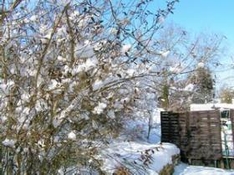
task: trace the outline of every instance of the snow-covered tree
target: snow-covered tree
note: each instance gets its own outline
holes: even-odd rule
[[[233,88],[229,87],[227,83],[226,85],[225,85],[220,88],[218,97],[221,99],[221,102],[226,103],[231,103],[234,101],[232,101],[234,98],[234,92]]]
[[[159,32],[158,31],[158,36],[156,41],[155,41],[158,45],[158,49],[154,52],[156,61],[157,68],[152,71],[159,76],[155,76],[154,82],[154,86],[158,93],[158,98],[162,106],[163,107],[169,110],[186,110],[195,97],[195,96],[199,97],[203,101],[210,101],[213,96],[213,90],[210,86],[206,91],[207,99],[205,99],[205,92],[204,87],[202,93],[199,89],[205,82],[206,79],[208,84],[208,81],[213,84],[213,77],[212,72],[221,65],[220,61],[222,57],[223,46],[222,40],[223,42],[224,37],[217,35],[201,34],[197,36],[194,36],[181,27],[174,24],[170,24],[163,27],[165,28]],[[206,70],[204,76],[203,83],[200,75],[198,75],[201,70]],[[192,77],[197,77],[196,82],[192,81]]]
[[[101,163],[96,156],[100,144],[106,143],[121,127],[124,116],[128,116],[132,108],[137,91],[144,89],[138,82],[149,75],[151,71],[148,62],[152,53],[148,48],[156,44],[152,42],[153,38],[162,25],[162,21],[173,9],[176,0],[166,3],[165,9],[155,9],[151,12],[148,7],[153,2],[147,1],[75,0],[5,0],[0,3],[0,66],[1,71],[0,88],[0,132],[2,171],[8,174],[56,174],[70,171],[74,167],[91,166],[101,173]],[[167,53],[162,54],[165,58]]]

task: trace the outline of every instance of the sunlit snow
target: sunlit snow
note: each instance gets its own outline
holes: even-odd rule
[[[2,140],[2,144],[5,146],[12,147],[14,147],[14,146],[16,142],[16,140],[6,138],[3,142]]]

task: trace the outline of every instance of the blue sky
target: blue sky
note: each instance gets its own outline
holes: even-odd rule
[[[230,51],[229,55],[234,57],[234,20],[232,19],[234,16],[234,0],[180,0],[175,6],[174,14],[169,16],[166,20],[167,21],[175,23],[184,28],[189,32],[196,34],[198,34],[202,32],[213,33],[226,36],[226,40],[224,44],[225,44]],[[234,68],[225,71],[225,67],[218,72],[216,74],[218,78],[217,82],[219,87],[226,83],[234,87]],[[234,58],[226,57],[221,60],[225,65],[230,67],[230,63],[234,63]],[[160,0],[162,1],[155,0],[156,6],[161,6],[163,1],[165,2],[165,0]],[[229,77],[233,75],[233,79]]]
[[[210,32],[209,31],[222,34],[226,36],[230,42],[234,43],[234,25],[233,21],[234,13],[234,1],[232,0],[180,0],[180,2],[176,4],[175,8],[174,15],[172,15],[167,19],[173,19],[173,21],[184,26],[189,30],[197,32],[204,31]]]

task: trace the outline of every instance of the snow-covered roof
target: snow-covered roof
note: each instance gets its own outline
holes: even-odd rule
[[[220,103],[210,103],[206,104],[191,104],[190,107],[190,111],[198,111],[211,110],[220,109],[218,110],[230,109],[234,109],[234,104]]]

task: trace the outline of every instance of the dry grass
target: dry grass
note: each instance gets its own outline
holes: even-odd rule
[[[130,175],[130,173],[129,169],[128,169],[124,167],[117,167],[114,173],[112,174],[115,175]]]

